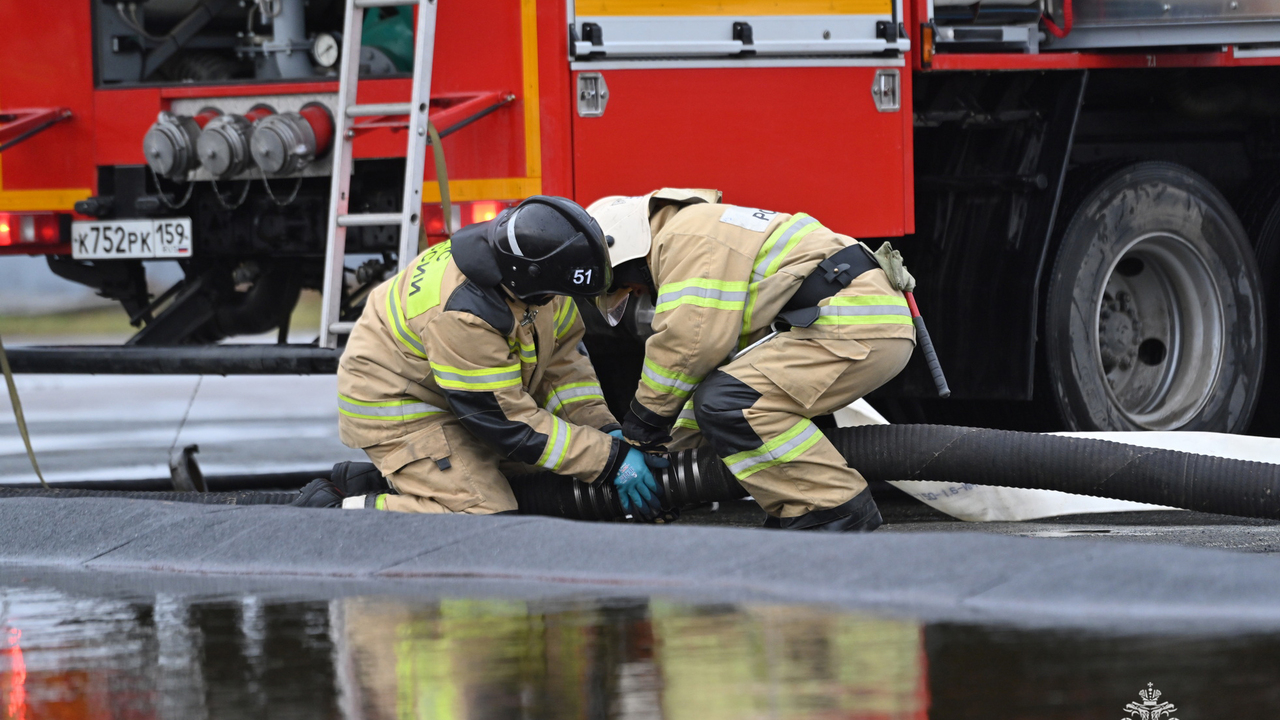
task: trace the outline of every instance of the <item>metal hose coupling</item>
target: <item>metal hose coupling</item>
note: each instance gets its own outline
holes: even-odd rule
[[[601,521],[622,521],[628,516],[612,483],[589,484],[549,472],[511,478],[511,483],[521,514],[554,516],[578,520]],[[671,522],[678,518],[680,509],[701,503],[737,499],[747,495],[716,455],[707,448],[661,454],[671,465],[664,469],[652,469],[664,492],[662,515],[653,522]]]
[[[662,454],[671,464],[665,469],[653,469],[655,476],[665,492],[666,504],[675,507],[685,507],[708,502],[718,502],[741,498],[748,495],[717,455],[708,448],[699,448],[691,450]]]

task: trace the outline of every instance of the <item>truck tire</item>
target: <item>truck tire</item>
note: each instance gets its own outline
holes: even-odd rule
[[[1206,180],[1184,167],[1164,162],[1141,162],[1124,168],[1083,189],[1075,206],[1064,208],[1065,225],[1049,280],[1041,335],[1051,398],[1065,427],[1075,430],[1188,430],[1238,432],[1247,428],[1258,398],[1265,351],[1264,305],[1257,266],[1246,232],[1230,205]]]
[[[1266,316],[1271,323],[1280,318],[1280,254],[1280,171],[1250,180],[1251,190],[1237,207],[1241,208],[1241,218],[1253,243],[1266,303]],[[1273,371],[1264,374],[1260,389],[1258,405],[1248,434],[1280,437],[1280,375]],[[1267,355],[1272,369],[1280,359],[1280,333],[1273,329],[1267,336]]]

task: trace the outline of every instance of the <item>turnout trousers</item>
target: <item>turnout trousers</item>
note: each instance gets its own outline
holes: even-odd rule
[[[699,386],[677,422],[672,448],[686,448],[699,444],[699,434],[722,459],[742,485],[771,517],[788,518],[842,505],[867,487],[864,478],[848,464],[810,419],[848,405],[896,376],[906,366],[915,342],[902,338],[859,339],[815,337],[803,328],[782,333],[711,373]]]
[[[370,460],[380,468],[398,468],[384,473],[390,485],[398,494],[381,494],[374,501],[376,508],[395,512],[491,514],[516,511],[518,506],[507,477],[542,471],[544,469],[505,459],[490,446],[480,441],[451,414],[443,414],[431,425],[408,436],[364,449]]]

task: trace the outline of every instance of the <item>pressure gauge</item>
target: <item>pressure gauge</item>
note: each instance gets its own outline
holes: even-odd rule
[[[315,36],[312,52],[313,57],[319,66],[326,68],[332,68],[339,59],[340,49],[338,40],[333,34],[321,32]]]

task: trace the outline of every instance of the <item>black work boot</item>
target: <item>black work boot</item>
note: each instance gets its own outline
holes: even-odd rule
[[[322,478],[318,478],[313,480],[300,491],[299,497],[289,504],[295,507],[320,508],[340,508],[345,497],[341,490],[331,481]]]
[[[348,497],[392,492],[389,484],[373,463],[348,461],[334,464],[330,479],[337,488]]]
[[[773,529],[808,530],[836,532],[872,532],[883,524],[883,519],[871,495],[869,487],[847,502],[833,508],[812,511],[802,515],[790,518],[776,518],[771,516],[766,519],[763,527]]]

